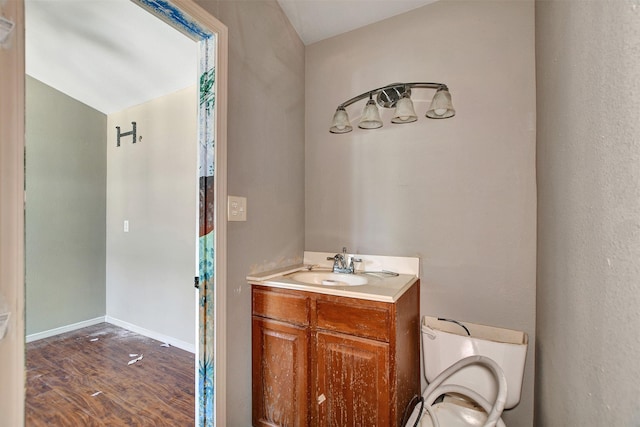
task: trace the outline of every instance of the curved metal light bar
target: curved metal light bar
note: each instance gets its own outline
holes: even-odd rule
[[[363,99],[369,99],[364,109],[359,127],[365,129],[375,129],[383,126],[380,118],[377,105],[386,108],[397,108],[391,123],[408,123],[416,121],[417,117],[410,97],[412,88],[436,89],[436,93],[425,116],[432,119],[451,118],[455,113],[448,88],[445,84],[426,82],[414,82],[410,83],[395,83],[365,92],[342,103],[338,106],[329,132],[338,134],[350,132],[353,128],[345,108]]]

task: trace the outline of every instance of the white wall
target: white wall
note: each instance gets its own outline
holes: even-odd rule
[[[195,275],[197,204],[198,191],[197,170],[197,87],[193,86],[108,116],[107,137],[107,249],[106,263],[107,316],[195,346],[194,324],[196,315],[193,280]],[[123,133],[132,130],[131,121],[137,122],[137,134],[143,138],[132,145],[132,136],[122,138],[120,147],[116,146],[116,126],[120,126]],[[125,234],[123,225],[125,220],[129,220],[129,232]]]
[[[444,1],[306,47],[306,232],[305,249],[337,253],[345,245],[352,252],[421,257],[421,314],[429,314],[526,331],[531,336],[521,405],[504,416],[509,427],[533,425],[536,231],[534,1]],[[398,125],[390,124],[391,110],[383,112],[384,128],[370,131],[358,129],[344,135],[332,135],[328,129],[336,106],[355,95],[391,82],[438,81],[448,84],[458,114],[450,120],[431,120],[424,117],[433,92],[414,89],[413,101],[420,116],[417,123]],[[360,103],[348,109],[355,127],[364,103]]]
[[[640,352],[640,189],[640,8],[636,1],[536,1],[536,29],[538,96],[538,129],[539,247],[537,315],[538,347],[536,387],[536,424],[542,426],[640,426],[640,364],[637,357]]]

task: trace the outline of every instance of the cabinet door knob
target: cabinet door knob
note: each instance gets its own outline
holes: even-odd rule
[[[324,394],[320,394],[322,395],[318,396],[317,401],[318,401],[318,405],[319,405],[326,401],[326,398]]]

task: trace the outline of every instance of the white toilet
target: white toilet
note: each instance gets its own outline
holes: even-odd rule
[[[424,409],[418,404],[405,426],[435,427],[482,426],[505,426],[500,417],[503,409],[510,409],[519,404],[528,342],[527,333],[512,330],[425,316],[422,323],[422,338],[424,369],[426,378],[429,385],[423,394]],[[445,395],[444,399],[434,403],[441,395]]]

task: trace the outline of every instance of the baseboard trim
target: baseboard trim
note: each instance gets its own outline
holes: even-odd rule
[[[146,329],[110,316],[106,316],[104,321],[114,325],[156,340],[195,354],[195,345],[174,338],[157,332]]]
[[[32,334],[26,336],[26,343],[32,342],[95,325],[101,323],[106,322],[156,340],[195,354],[195,345],[174,338],[154,331],[149,330],[109,316],[103,316],[60,327]]]
[[[28,343],[47,338],[61,334],[74,331],[80,329],[102,323],[106,321],[106,316],[102,316],[91,319],[60,327],[52,329],[37,333],[31,334],[26,336],[26,343]]]

